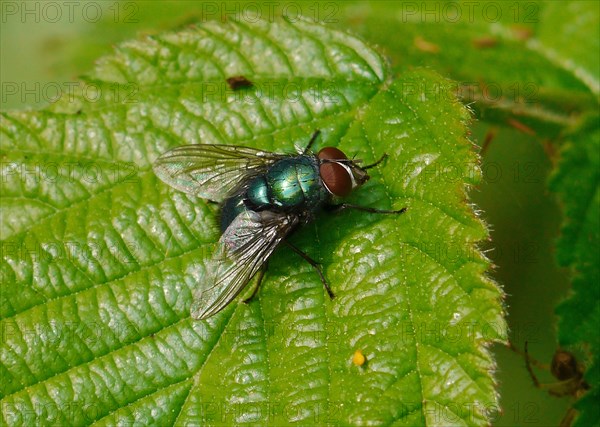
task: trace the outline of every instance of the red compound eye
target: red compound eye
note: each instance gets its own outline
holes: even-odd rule
[[[347,156],[340,150],[334,147],[324,147],[324,148],[320,150],[318,154],[318,158],[322,160],[328,159],[329,160],[340,160],[347,159]]]
[[[328,190],[334,195],[342,197],[348,195],[352,190],[352,179],[348,170],[335,161],[322,163],[320,166],[320,176]],[[343,160],[348,158],[343,152],[336,148],[332,147],[326,147],[319,151],[318,156],[319,160]]]

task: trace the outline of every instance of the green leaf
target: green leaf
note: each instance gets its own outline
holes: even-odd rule
[[[480,120],[511,126],[517,121],[541,135],[554,137],[575,124],[584,112],[597,109],[598,61],[598,37],[594,37],[598,30],[597,2],[571,2],[568,9],[557,3],[544,1],[510,2],[485,1],[473,3],[465,2],[400,2],[376,1],[340,5],[341,25],[354,24],[353,28],[371,42],[379,44],[391,59],[395,69],[402,70],[417,66],[430,67],[457,81],[457,88],[463,101],[472,107]]]
[[[481,179],[477,158],[465,136],[469,114],[450,92],[451,83],[431,71],[413,70],[394,80],[380,54],[352,36],[308,23],[215,23],[119,45],[114,55],[100,60],[94,72],[69,96],[44,111],[2,114],[2,302],[2,421],[9,425],[52,424],[287,424],[488,424],[497,405],[489,343],[506,339],[499,287],[485,276],[489,263],[476,247],[489,233],[468,204],[467,189]],[[322,145],[336,145],[368,162],[387,152],[389,159],[352,198],[355,203],[386,208],[410,207],[406,215],[390,217],[353,212],[324,216],[292,237],[295,243],[321,262],[337,297],[330,301],[313,269],[283,249],[274,254],[258,297],[248,305],[237,301],[207,321],[190,320],[191,293],[201,282],[218,236],[215,206],[167,187],[150,171],[153,160],[165,150],[182,144],[229,143],[290,152],[307,142],[314,129],[322,129]],[[224,78],[242,74],[254,82],[254,87],[232,92]],[[352,356],[359,348],[368,359],[364,366],[354,366]]]
[[[597,359],[600,352],[600,337],[597,332],[600,328],[600,267],[598,263],[600,256],[600,132],[597,114],[588,118],[587,125],[567,137],[567,141],[561,151],[561,161],[551,183],[551,189],[557,192],[563,204],[566,219],[563,225],[561,237],[557,245],[557,254],[560,264],[570,268],[573,274],[572,295],[557,307],[557,313],[560,317],[559,328],[559,340],[561,345],[582,348],[591,355],[586,362],[588,364],[585,378],[592,388],[578,403],[581,414],[577,421],[578,426],[600,425],[600,415],[597,404],[600,393],[600,366]]]
[[[600,50],[600,37],[598,37],[598,30],[600,26],[600,2],[574,1],[563,4],[546,1],[541,19],[545,24],[540,26],[537,36],[538,43],[531,43],[531,49],[538,51],[550,60],[573,74],[589,88],[596,96],[600,95],[600,59],[596,53]]]

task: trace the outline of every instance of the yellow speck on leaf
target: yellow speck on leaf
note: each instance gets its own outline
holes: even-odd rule
[[[352,358],[352,362],[357,366],[361,366],[366,362],[366,358],[360,349],[357,349],[354,354]]]

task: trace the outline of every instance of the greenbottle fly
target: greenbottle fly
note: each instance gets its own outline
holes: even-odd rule
[[[250,300],[259,288],[269,256],[283,242],[312,266],[316,271],[330,297],[334,296],[317,262],[285,239],[297,228],[312,221],[320,210],[335,211],[348,208],[374,213],[401,214],[407,209],[383,210],[344,203],[333,204],[338,198],[346,196],[369,179],[367,170],[381,163],[385,157],[370,165],[359,166],[360,161],[350,159],[340,150],[334,147],[325,147],[316,154],[309,151],[320,133],[316,130],[306,148],[297,154],[278,154],[248,147],[210,144],[189,145],[177,147],[161,155],[153,165],[154,172],[162,181],[178,190],[219,203],[221,207],[220,229],[222,233],[215,252],[207,268],[207,281],[196,288],[190,314],[195,319],[205,319],[219,312],[233,300],[260,270],[259,279]]]

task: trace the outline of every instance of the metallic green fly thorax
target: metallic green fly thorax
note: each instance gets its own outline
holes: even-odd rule
[[[224,202],[222,207],[221,224],[222,232],[226,229],[237,215],[245,209],[256,211],[268,210],[276,212],[292,212],[304,217],[311,215],[328,199],[329,195],[322,183],[319,174],[318,160],[313,155],[302,155],[279,160],[269,167],[265,174],[259,175],[251,179],[247,184],[242,186],[243,191],[236,190],[233,195]]]
[[[282,160],[274,164],[269,170],[266,175],[266,182],[271,192],[271,204],[285,210],[297,208],[302,209],[313,210],[323,202],[327,197],[327,193],[321,182],[317,160],[312,156],[305,155]]]

